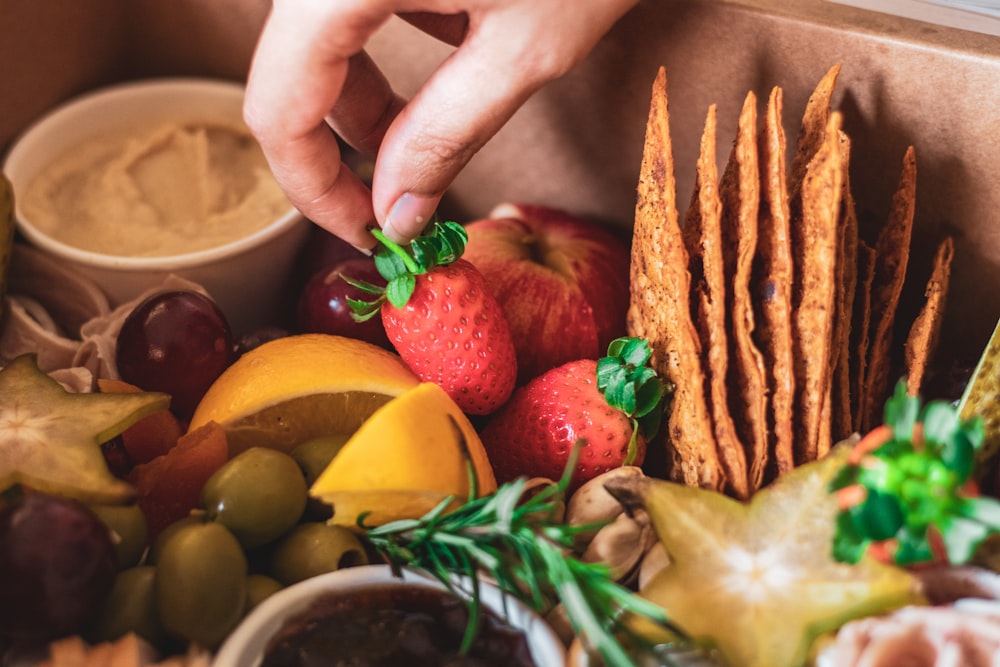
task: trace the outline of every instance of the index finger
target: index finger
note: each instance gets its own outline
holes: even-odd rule
[[[374,241],[365,228],[375,221],[369,188],[342,162],[338,142],[326,119],[341,94],[351,55],[359,51],[372,32],[387,19],[388,15],[355,8],[347,18],[341,3],[321,2],[276,2],[262,32],[249,73],[244,104],[244,117],[263,149],[275,177],[293,205],[309,218],[357,247],[371,247]]]

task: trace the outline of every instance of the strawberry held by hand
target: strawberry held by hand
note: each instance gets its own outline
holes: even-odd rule
[[[421,380],[436,383],[468,414],[483,415],[491,413],[508,400],[515,385],[517,370],[515,352],[507,322],[480,273],[467,261],[460,259],[467,237],[464,229],[457,222],[434,223],[430,234],[416,238],[406,249],[390,241],[376,229],[371,232],[381,241],[375,255],[376,266],[388,284],[383,288],[359,281],[347,281],[378,298],[371,302],[351,301],[357,320],[365,320],[380,312],[386,334],[400,356]]]
[[[599,360],[581,360],[569,362],[543,373],[515,391],[506,405],[492,417],[481,434],[499,483],[508,482],[518,477],[546,477],[557,481],[561,477],[573,448],[579,443],[581,449],[569,489],[574,490],[586,481],[604,472],[623,465],[642,465],[647,445],[659,426],[664,385],[647,364],[651,352],[646,341],[635,338],[618,338],[610,344],[607,356]]]

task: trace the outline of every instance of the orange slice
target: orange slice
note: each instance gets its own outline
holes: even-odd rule
[[[456,506],[469,497],[469,463],[475,472],[479,495],[491,494],[496,488],[496,482],[485,450],[473,426],[452,399],[435,383],[423,383],[391,401],[374,413],[342,448],[312,486],[309,493],[334,507],[333,524],[355,527],[359,516],[365,514],[364,525],[373,526],[399,519],[419,517],[449,497],[454,497]]]
[[[211,421],[218,422],[226,430],[231,456],[252,446],[266,446],[287,451],[307,439],[334,434],[352,434],[374,412],[393,398],[418,385],[419,380],[399,357],[379,347],[356,339],[322,334],[304,334],[272,340],[243,355],[221,375],[209,389],[194,412],[189,429],[193,430]]]

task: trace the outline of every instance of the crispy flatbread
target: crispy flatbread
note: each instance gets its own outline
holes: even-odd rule
[[[853,363],[850,369],[852,431],[861,432],[866,403],[865,398],[868,352],[870,345],[871,297],[877,258],[875,249],[869,246],[862,238],[858,240],[857,283],[851,331],[851,346]]]
[[[840,221],[841,243],[837,272],[839,288],[833,335],[834,346],[831,362],[833,377],[831,396],[831,420],[832,442],[840,441],[853,433],[850,381],[851,351],[851,334],[855,295],[857,288],[857,272],[859,232],[855,203],[851,189],[849,170],[851,145],[848,135],[841,130],[840,143],[843,167]]]
[[[872,294],[870,345],[865,382],[865,406],[861,427],[865,433],[881,423],[884,404],[888,396],[892,366],[890,357],[897,309],[905,278],[909,256],[915,207],[916,181],[916,165],[914,148],[910,146],[905,153],[898,186],[893,196],[891,211],[886,225],[880,232],[876,245],[877,262]]]
[[[697,331],[691,317],[688,260],[678,219],[673,157],[670,135],[665,69],[661,66],[654,80],[637,191],[637,200],[634,224],[631,269],[631,294],[627,322],[629,335],[645,338],[651,347],[653,366],[662,378],[674,383],[675,391],[667,421],[666,443],[670,478],[692,486],[721,490],[724,482],[715,446],[711,420],[705,393],[705,372],[701,365],[701,350]]]
[[[716,108],[713,104],[708,111],[701,140],[697,165],[695,190],[684,222],[683,233],[689,255],[689,264],[692,281],[691,299],[707,372],[707,392],[719,460],[726,479],[726,492],[740,499],[748,499],[747,461],[730,412],[728,384],[729,355],[727,329],[726,276],[723,252],[722,205],[720,200],[716,159]]]
[[[907,380],[907,391],[912,396],[920,395],[927,367],[936,350],[944,311],[954,251],[954,244],[950,236],[939,244],[934,258],[932,272],[925,289],[925,300],[921,310],[911,327],[904,348],[904,367]]]
[[[769,96],[764,121],[764,128],[759,137],[760,164],[762,181],[758,241],[758,273],[755,283],[759,327],[757,338],[765,359],[769,396],[769,418],[771,467],[778,476],[794,468],[793,443],[793,416],[794,380],[791,311],[793,268],[790,237],[786,163],[786,140],[782,123],[782,89],[774,86]]]
[[[831,67],[823,76],[810,96],[804,111],[788,181],[789,194],[792,201],[797,200],[809,163],[824,143],[826,130],[832,110],[831,104],[833,94],[841,68],[839,63]]]
[[[755,320],[751,287],[752,270],[757,248],[760,195],[760,177],[757,148],[757,98],[751,90],[745,97],[738,122],[738,132],[723,175],[721,189],[727,275],[731,276],[731,290],[727,301],[732,318],[729,340],[732,360],[727,380],[733,389],[734,399],[732,411],[738,437],[746,448],[750,490],[756,490],[762,485],[768,460],[767,384],[763,355],[754,342]]]
[[[793,291],[796,392],[796,465],[815,461],[821,449],[820,438],[823,431],[824,404],[830,391],[831,377],[829,360],[832,346],[832,315],[835,304],[835,264],[837,259],[839,210],[842,191],[842,169],[839,136],[842,116],[836,112],[830,114],[824,142],[810,162],[803,180],[800,194],[802,217],[797,227],[793,227],[793,252],[797,267],[801,267]]]

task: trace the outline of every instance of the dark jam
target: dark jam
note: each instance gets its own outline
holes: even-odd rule
[[[446,591],[423,587],[398,587],[386,586],[327,596],[318,600],[307,610],[287,623],[269,642],[260,667],[534,667],[524,634],[484,607],[480,615],[480,622],[472,648],[464,654],[458,653],[468,618],[465,604]]]

